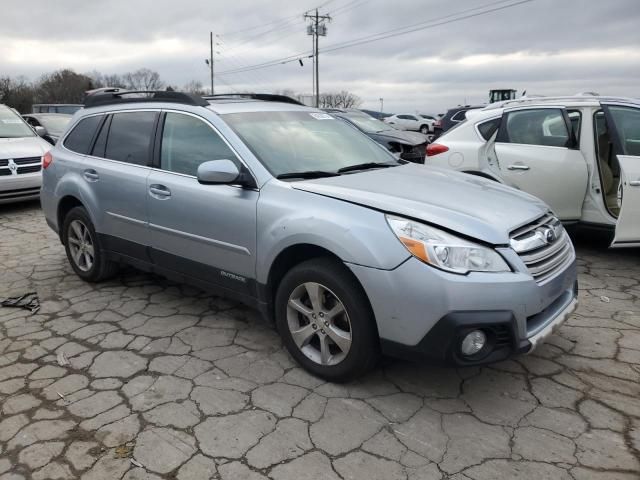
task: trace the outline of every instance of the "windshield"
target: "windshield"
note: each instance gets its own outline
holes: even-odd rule
[[[401,164],[385,149],[354,128],[326,113],[305,111],[297,112],[258,112],[226,114],[224,119],[269,171],[275,176],[290,173],[317,171],[336,172],[340,169],[364,163],[382,163],[394,165]]]
[[[380,132],[395,130],[393,127],[375,118],[362,115],[345,115],[345,119],[346,118],[353,123],[362,130],[367,133],[382,133]]]
[[[23,121],[21,117],[16,114],[11,110],[6,108],[0,108],[0,138],[13,138],[30,137],[35,136],[34,131]]]
[[[47,132],[51,134],[58,135],[62,133],[65,129],[67,125],[72,117],[70,116],[42,116],[40,117],[36,117],[39,122],[42,126],[46,128]]]

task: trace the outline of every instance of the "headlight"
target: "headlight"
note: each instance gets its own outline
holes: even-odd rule
[[[492,272],[506,272],[511,270],[503,258],[493,249],[465,240],[433,227],[421,223],[395,216],[387,215],[386,219],[394,233],[412,255],[426,263],[447,271],[461,274],[465,274],[471,271]]]

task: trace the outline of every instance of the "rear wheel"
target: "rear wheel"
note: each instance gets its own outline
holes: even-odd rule
[[[429,129],[427,125],[422,125],[419,130],[421,134],[427,135],[429,133]]]
[[[68,212],[64,219],[63,226],[63,239],[68,259],[76,274],[86,281],[97,282],[104,280],[114,275],[118,267],[116,263],[108,260],[102,251],[100,243],[90,218],[84,207],[75,207]]]
[[[297,265],[286,274],[278,288],[275,301],[276,321],[278,329],[289,352],[304,368],[316,375],[331,381],[347,381],[363,374],[374,366],[378,356],[378,339],[373,316],[368,300],[353,275],[339,262],[329,259],[315,259]]]

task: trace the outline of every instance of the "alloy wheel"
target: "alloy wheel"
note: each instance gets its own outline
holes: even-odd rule
[[[287,306],[287,323],[293,341],[303,354],[313,362],[323,366],[337,365],[345,359],[351,347],[352,341],[352,332],[350,319],[343,303],[332,291],[320,283],[312,282],[306,282],[295,288],[290,295]]]
[[[88,272],[93,266],[95,257],[94,244],[90,233],[86,225],[81,220],[73,220],[69,226],[67,240],[69,244],[69,250],[76,266],[83,272]]]

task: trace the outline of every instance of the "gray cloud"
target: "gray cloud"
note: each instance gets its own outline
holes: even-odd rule
[[[636,0],[612,0],[605,2],[578,0],[538,0],[509,9],[356,47],[321,55],[321,85],[323,89],[348,89],[361,96],[368,107],[378,108],[380,96],[385,98],[385,109],[436,112],[458,103],[485,101],[490,87],[518,88],[541,94],[567,94],[588,90],[632,96],[640,95],[636,82],[640,72],[640,3]],[[208,31],[220,33],[218,72],[251,65],[310,50],[311,40],[306,34],[301,12],[323,1],[306,0],[294,3],[286,0],[229,2],[206,0],[113,0],[106,2],[67,0],[58,2],[2,0],[2,25],[0,29],[0,74],[23,75],[34,78],[47,71],[70,66],[78,71],[122,72],[141,67],[156,69],[167,82],[179,85],[196,78],[208,86],[208,71],[203,59],[208,56]],[[489,0],[470,0],[444,3],[440,0],[370,0],[366,1],[332,0],[321,11],[336,12],[327,37],[321,39],[321,48],[406,25],[434,19],[489,3]],[[219,90],[272,91],[288,88],[303,92],[311,90],[311,61],[307,59],[303,68],[296,62],[258,70],[219,77]],[[289,16],[287,20],[253,30],[249,28]],[[223,33],[249,29],[234,36]]]

